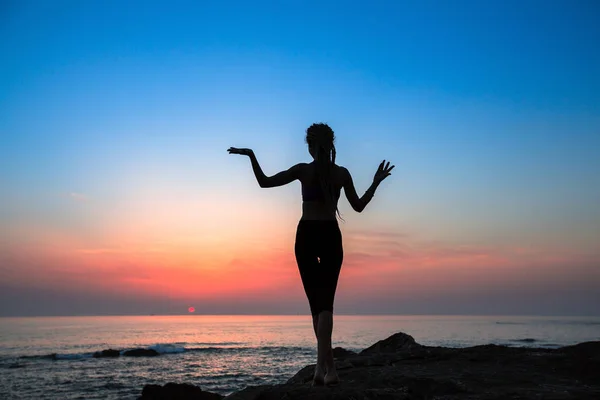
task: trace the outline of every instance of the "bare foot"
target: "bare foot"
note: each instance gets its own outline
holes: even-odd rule
[[[338,373],[334,371],[332,372],[328,372],[325,377],[324,380],[324,384],[328,386],[331,386],[339,384],[339,378],[337,374]]]
[[[315,368],[315,370],[312,385],[315,386],[320,386],[324,385],[324,379],[325,373],[323,369],[323,368],[318,365]]]

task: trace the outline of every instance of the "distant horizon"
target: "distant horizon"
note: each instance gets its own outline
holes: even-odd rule
[[[305,317],[310,318],[310,314],[218,314],[204,314],[189,313],[185,314],[105,314],[71,315],[1,315],[0,318],[23,318],[68,317],[149,317],[154,316],[158,317],[173,316],[197,316],[201,317],[208,316],[237,317]],[[340,313],[335,316],[360,317],[367,317],[371,316],[384,317],[388,316],[425,317],[546,317],[569,318],[584,318],[588,317],[595,318],[600,318],[600,314],[559,315],[549,314],[350,314]]]

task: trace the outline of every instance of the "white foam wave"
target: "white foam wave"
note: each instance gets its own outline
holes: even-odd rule
[[[162,354],[167,354],[182,353],[186,351],[185,347],[176,346],[172,344],[154,344],[156,345],[149,346],[148,349],[155,350],[157,353]]]

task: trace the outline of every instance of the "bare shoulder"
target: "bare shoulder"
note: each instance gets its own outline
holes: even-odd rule
[[[350,175],[348,169],[343,166],[339,165],[335,165],[336,169],[335,167],[336,174],[341,184],[345,183]]]
[[[293,168],[300,170],[305,170],[306,168],[309,164],[301,162],[293,166]]]
[[[344,166],[335,164],[336,170],[339,172],[337,173],[346,174],[349,172]]]
[[[294,169],[301,180],[306,177],[309,173],[309,164],[307,163],[298,163],[291,168]]]

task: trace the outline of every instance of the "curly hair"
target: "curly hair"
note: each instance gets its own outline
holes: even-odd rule
[[[326,123],[313,123],[306,131],[306,141],[309,145],[314,144],[316,149],[314,156],[316,164],[317,173],[326,202],[328,207],[334,210],[340,216],[339,210],[337,206],[336,195],[335,190],[331,182],[332,171],[335,164],[336,155],[334,131]]]

